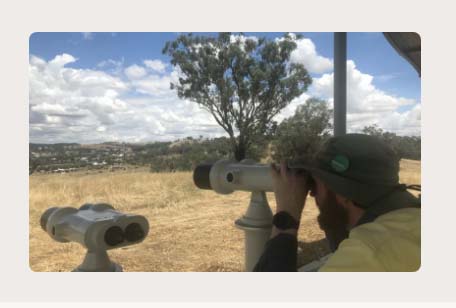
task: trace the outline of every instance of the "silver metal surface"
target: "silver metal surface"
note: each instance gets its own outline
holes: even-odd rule
[[[272,229],[272,212],[266,197],[265,192],[252,192],[250,202],[246,212],[240,219],[236,220],[235,225],[237,227],[245,232],[245,271],[252,271],[262,254],[266,243],[270,237]]]

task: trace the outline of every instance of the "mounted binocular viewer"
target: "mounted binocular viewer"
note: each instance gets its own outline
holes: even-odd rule
[[[195,185],[201,189],[213,190],[220,194],[229,194],[237,190],[255,192],[263,191],[264,192],[272,192],[273,189],[270,165],[259,164],[250,159],[246,159],[240,162],[225,160],[220,160],[213,164],[204,164],[198,165],[194,171],[193,177]],[[295,172],[302,173],[306,171],[300,169],[291,167]]]
[[[271,192],[273,191],[272,180],[270,173],[270,166],[256,163],[255,161],[246,159],[240,162],[238,162],[227,160],[220,160],[213,164],[204,164],[198,165],[194,171],[193,177],[195,185],[201,189],[213,190],[220,194],[229,194],[236,190],[249,191],[253,192],[256,191]]]
[[[88,249],[83,263],[73,271],[122,271],[121,266],[110,261],[106,251],[136,244],[144,240],[148,233],[149,229],[149,225],[147,220],[144,216],[131,214],[125,214],[114,210],[111,205],[101,203],[99,204],[85,204],[78,209],[71,207],[56,207],[50,208],[43,213],[40,220],[41,227],[55,240],[59,242],[76,242]]]
[[[212,190],[220,194],[229,194],[238,190],[252,192],[250,202],[244,215],[235,221],[235,226],[245,231],[245,269],[251,272],[262,253],[265,244],[270,237],[272,226],[272,213],[267,200],[265,192],[273,192],[273,185],[270,165],[259,164],[252,160],[247,159],[240,162],[225,160],[220,160],[213,164],[201,164],[196,167],[193,174],[193,179],[196,186],[201,189]],[[301,169],[293,168],[297,172]]]

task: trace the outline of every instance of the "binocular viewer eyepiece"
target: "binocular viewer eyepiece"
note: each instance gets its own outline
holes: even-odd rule
[[[272,192],[273,190],[272,179],[270,173],[270,165],[259,164],[254,161],[249,159],[246,159],[240,162],[228,160],[220,160],[213,164],[201,164],[196,167],[193,174],[193,179],[196,186],[201,189],[213,190],[221,194],[229,194],[236,190],[249,191],[253,192],[257,191]]]
[[[147,236],[149,229],[149,225],[146,218],[139,215],[125,214],[114,210],[112,206],[108,204],[101,203],[99,204],[85,204],[78,209],[71,207],[52,207],[45,211],[41,217],[40,222],[41,227],[45,231],[55,240],[59,242],[78,242],[89,250],[106,250],[123,247],[141,242]]]

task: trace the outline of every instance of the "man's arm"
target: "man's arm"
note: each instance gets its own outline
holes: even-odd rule
[[[255,272],[290,272],[297,271],[297,240],[296,236],[284,233],[281,233],[268,241],[265,246],[265,250],[253,270]]]
[[[273,180],[273,186],[277,204],[276,213],[284,211],[291,215],[299,223],[309,188],[307,184],[307,175],[297,174],[288,169],[286,164],[282,163],[279,170],[273,163],[271,166],[271,173]],[[297,271],[297,229],[292,229],[280,230],[274,226],[271,235],[271,239],[266,243],[264,251],[253,271]]]

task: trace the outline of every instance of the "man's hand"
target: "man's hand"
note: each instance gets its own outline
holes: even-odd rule
[[[271,173],[273,181],[273,185],[277,206],[276,212],[286,211],[298,221],[300,221],[301,216],[309,189],[307,180],[308,176],[307,174],[297,173],[296,170],[290,170],[285,162],[282,162],[280,167],[273,164],[271,164]]]

